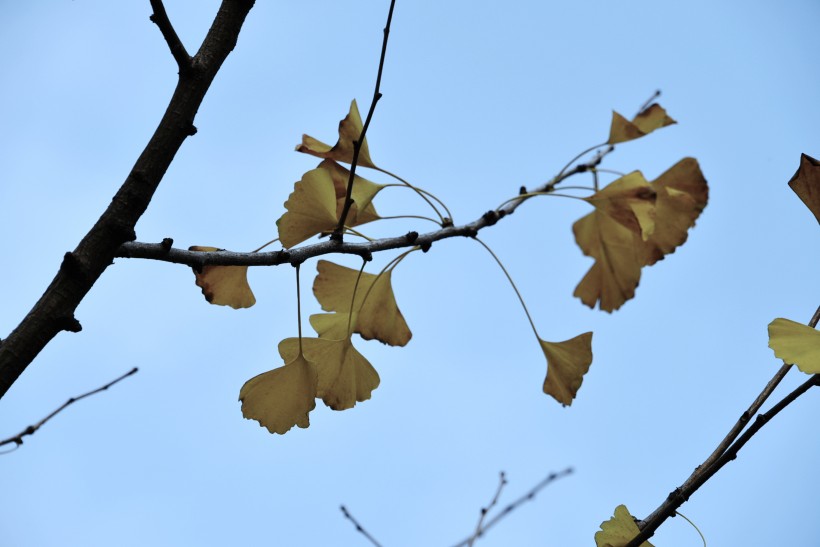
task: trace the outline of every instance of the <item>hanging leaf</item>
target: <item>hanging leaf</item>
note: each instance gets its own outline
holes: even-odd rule
[[[820,374],[820,332],[814,328],[784,318],[777,318],[768,325],[769,340],[769,347],[773,349],[776,357],[790,364],[794,364],[803,372],[810,374]]]
[[[261,374],[247,381],[240,390],[239,399],[242,403],[242,413],[245,418],[256,420],[271,433],[284,434],[295,425],[301,428],[309,427],[309,412],[314,409],[318,378],[315,365],[298,352],[298,344],[296,355],[283,366]]]
[[[597,547],[623,547],[639,534],[640,530],[635,522],[634,518],[629,512],[624,504],[617,506],[613,517],[600,525],[601,530],[596,533],[594,537]],[[640,547],[654,547],[651,543],[647,541],[642,543]]]
[[[565,406],[571,405],[583,381],[583,377],[588,371],[592,361],[592,351],[591,346],[592,332],[587,332],[568,340],[556,343],[538,339],[547,360],[548,368],[543,387],[544,392]]]
[[[640,112],[631,122],[616,112],[613,113],[609,138],[607,144],[613,145],[618,143],[630,141],[644,136],[659,128],[678,123],[675,120],[668,116],[665,110],[656,102]]]
[[[392,271],[386,271],[380,276],[362,272],[354,301],[353,292],[360,271],[341,266],[328,261],[320,260],[317,266],[318,274],[314,282],[313,289],[315,296],[325,311],[348,312],[352,309],[358,312],[354,332],[358,333],[366,340],[375,339],[392,346],[405,346],[411,338],[412,334],[397,306],[391,283]]]
[[[339,138],[336,144],[332,147],[308,135],[303,135],[301,144],[296,147],[297,151],[345,163],[352,163],[354,148],[353,141],[359,138],[363,129],[363,125],[355,99],[351,103],[349,113],[339,124]],[[370,158],[366,137],[362,144],[358,158],[357,165],[373,168],[377,168]]]
[[[316,314],[309,316],[310,324],[321,338],[336,340],[347,338],[351,332],[355,332],[355,327],[357,322],[358,314],[354,314],[353,318],[350,317],[350,313],[328,313],[324,314]]]
[[[204,296],[209,303],[216,305],[226,305],[236,309],[252,307],[256,300],[247,280],[247,266],[204,266],[201,271],[194,270],[196,285],[200,287]],[[190,246],[189,251],[206,252],[211,252],[223,250],[215,247],[201,246]]]
[[[356,403],[370,399],[372,391],[381,383],[378,374],[369,362],[356,350],[349,336],[340,340],[331,340],[319,338],[302,338],[302,346],[305,355],[310,362],[314,363],[318,378],[316,395],[322,399],[332,410],[343,410],[354,407]],[[286,361],[299,354],[299,338],[288,338],[279,343],[279,353]]]
[[[799,168],[788,184],[814,215],[820,224],[820,161],[805,154],[801,154],[801,159]]]
[[[295,183],[293,191],[284,205],[287,210],[277,221],[280,241],[285,248],[289,248],[316,235],[333,231],[337,226],[344,203],[350,171],[330,160],[325,160],[317,168],[305,173],[300,181]],[[384,187],[355,175],[352,196],[354,202],[346,221],[347,226],[361,225],[379,218],[371,200]]]
[[[595,211],[577,221],[573,226],[576,242],[585,254],[596,261],[573,293],[591,308],[600,301],[600,309],[611,312],[617,309],[633,296],[640,279],[642,267],[654,264],[686,241],[688,232],[708,202],[708,187],[696,161],[691,158],[684,158],[651,183],[647,183],[639,171],[634,172],[618,179],[585,200],[595,206]]]

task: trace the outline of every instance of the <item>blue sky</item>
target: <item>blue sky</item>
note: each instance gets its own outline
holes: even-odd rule
[[[449,240],[404,261],[392,276],[397,300],[415,337],[405,349],[357,343],[382,377],[372,399],[342,413],[316,408],[309,428],[274,437],[241,416],[237,397],[244,380],[280,364],[276,344],[297,332],[293,268],[254,269],[249,276],[259,303],[240,311],[206,305],[188,269],[168,264],[118,259],[76,311],[84,332],[57,336],[0,402],[0,436],[12,435],[65,401],[138,365],[140,373],[110,391],[71,407],[0,462],[2,537],[7,546],[368,545],[337,509],[344,503],[384,546],[453,545],[471,532],[503,469],[510,482],[500,502],[511,501],[550,472],[573,466],[576,471],[512,514],[477,545],[590,545],[596,528],[623,502],[639,518],[651,512],[713,449],[779,366],[767,346],[766,325],[777,316],[806,322],[820,301],[816,280],[819,237],[816,221],[786,186],[803,152],[820,157],[820,78],[816,69],[818,3],[814,2],[563,2],[397,2],[379,105],[368,135],[373,161],[444,199],[459,223],[471,221],[526,186],[544,183],[580,150],[606,139],[612,109],[631,116],[656,88],[664,91],[660,101],[679,124],[617,148],[603,166],[654,178],[685,155],[696,157],[711,187],[710,203],[682,249],[645,271],[635,299],[612,315],[586,309],[571,293],[591,263],[574,244],[570,225],[590,209],[585,203],[555,198],[532,200],[481,237],[495,249],[519,285],[543,338],[558,341],[592,329],[595,359],[573,406],[564,409],[540,392],[546,365],[513,292],[488,255],[471,241]],[[73,249],[108,203],[159,121],[175,84],[176,66],[150,16],[149,2],[52,1],[9,4],[0,24],[0,127],[2,279],[0,337],[12,330],[47,286],[66,251]],[[304,132],[331,142],[352,98],[365,110],[372,93],[387,2],[256,2],[238,43],[199,110],[197,135],[186,141],[137,229],[139,240],[250,250],[272,238],[291,185],[317,162],[292,150]],[[811,391],[757,435],[732,462],[681,508],[714,545],[811,545],[820,534],[816,513],[818,394]],[[196,51],[219,2],[167,1],[167,9],[189,51]],[[681,519],[671,519],[654,538],[656,546],[699,546],[697,533]],[[378,196],[381,214],[424,213],[423,204],[396,190]],[[430,228],[415,221],[383,221],[369,233],[389,235]],[[316,264],[303,266],[304,316],[319,310],[308,290]],[[795,370],[775,394],[781,396],[804,379]]]

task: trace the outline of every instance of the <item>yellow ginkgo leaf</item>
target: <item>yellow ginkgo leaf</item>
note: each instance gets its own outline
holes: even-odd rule
[[[255,420],[272,433],[284,434],[295,425],[306,429],[309,425],[309,412],[315,408],[318,378],[315,366],[300,353],[297,346],[297,355],[283,366],[261,374],[247,381],[240,390],[239,399],[242,403],[242,413],[245,418]]]
[[[640,280],[643,262],[640,252],[640,237],[628,228],[611,217],[596,210],[576,222],[573,226],[576,241],[586,256],[594,257],[595,262],[576,288],[574,293],[583,303],[592,308],[600,301],[600,310],[611,312],[621,307],[625,302],[633,297]]]
[[[372,203],[374,196],[385,187],[355,174],[351,197],[356,207],[351,209],[346,220],[346,225],[352,227],[380,219]],[[346,197],[347,187],[349,181],[350,171],[332,160],[324,160],[318,167],[328,170],[333,182],[337,205],[336,213],[337,219],[340,218]]]
[[[658,104],[654,103],[642,111],[631,122],[616,112],[613,112],[609,139],[606,143],[611,145],[636,139],[644,136],[659,128],[678,123],[667,115],[666,111]]]
[[[623,547],[638,535],[640,531],[633,516],[629,512],[624,504],[617,506],[613,517],[600,525],[601,530],[596,533],[594,537],[597,547]],[[653,547],[651,543],[647,541],[642,543],[640,547]]]
[[[318,273],[313,286],[315,296],[325,311],[348,312],[352,309],[358,312],[354,332],[358,333],[366,340],[375,339],[392,346],[405,346],[411,338],[412,334],[397,306],[393,292],[391,278],[393,270],[388,270],[379,276],[363,272],[359,280],[354,301],[353,292],[360,271],[341,266],[328,261],[320,260],[317,267]]]
[[[255,297],[247,281],[247,266],[204,266],[201,271],[194,270],[197,285],[201,288],[203,294],[208,302],[215,305],[227,305],[235,309],[252,307],[256,302]],[[215,247],[201,246],[191,246],[188,250],[202,252],[212,252],[222,250]]]
[[[315,314],[310,316],[310,321],[311,325],[320,337],[333,340],[338,340],[348,337],[350,333],[355,332],[355,328],[358,314],[354,314],[353,318],[350,317],[350,313],[327,313],[325,314]]]
[[[318,380],[316,395],[322,399],[332,410],[343,410],[354,407],[356,403],[370,399],[372,391],[378,387],[380,380],[377,372],[367,360],[356,350],[349,336],[340,340],[331,340],[320,338],[302,338],[302,347],[305,355],[309,361],[315,364]],[[288,338],[279,343],[279,353],[286,361],[299,353],[299,338]]]
[[[336,195],[330,171],[320,168],[306,172],[301,180],[294,185],[294,190],[289,196],[284,205],[287,210],[277,221],[280,242],[285,248],[289,248],[307,239],[323,232],[332,230],[336,227],[338,220],[336,213]]]
[[[359,139],[362,131],[363,125],[355,99],[351,103],[349,113],[339,124],[339,138],[336,144],[332,147],[308,135],[303,135],[301,144],[296,147],[297,151],[323,158],[331,159],[348,164],[352,163],[354,148],[353,141]],[[369,149],[365,138],[360,150],[357,165],[374,168],[376,167],[369,156]]]
[[[801,154],[801,159],[799,168],[788,184],[814,215],[820,224],[820,161],[805,154]]]
[[[592,361],[592,351],[591,346],[592,332],[587,332],[565,341],[554,343],[538,339],[548,363],[547,373],[542,390],[565,406],[571,405],[582,383],[584,374],[588,371]]]
[[[700,169],[697,161],[693,158],[684,158],[667,170],[651,183],[656,195],[654,215],[655,222],[654,229],[645,246],[644,261],[646,265],[651,265],[664,256],[671,253],[686,241],[689,229],[694,226],[696,220],[704,209],[708,201],[708,185]]]
[[[776,357],[783,360],[787,363],[796,365],[802,371],[809,374],[820,374],[820,331],[806,325],[782,318],[777,318],[768,325],[769,340],[769,347],[773,349]]]
[[[644,241],[654,232],[655,224],[655,210],[656,192],[639,171],[634,171],[614,181],[585,200],[598,209],[634,232],[640,234]]]

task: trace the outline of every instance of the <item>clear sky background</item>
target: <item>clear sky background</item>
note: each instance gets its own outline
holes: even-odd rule
[[[372,399],[342,413],[318,406],[308,428],[276,437],[241,416],[237,393],[246,379],[281,364],[276,344],[297,332],[294,272],[290,267],[255,269],[249,276],[259,303],[243,311],[207,305],[185,266],[117,259],[78,308],[83,333],[58,335],[0,402],[0,436],[12,435],[73,397],[137,366],[141,372],[108,392],[74,405],[0,462],[0,538],[7,547],[83,546],[368,545],[338,510],[344,503],[385,547],[452,545],[470,534],[503,469],[510,479],[501,504],[527,491],[548,473],[572,466],[576,471],[506,518],[478,546],[585,546],[619,503],[644,518],[709,454],[779,366],[767,346],[766,325],[777,316],[806,322],[820,301],[817,279],[820,233],[816,221],[786,185],[803,152],[820,157],[820,73],[817,68],[819,4],[814,0],[775,2],[502,2],[398,0],[379,103],[368,137],[374,162],[435,193],[451,207],[457,224],[471,221],[519,191],[547,181],[576,153],[607,138],[612,109],[630,116],[659,87],[662,103],[679,124],[618,147],[603,166],[625,172],[640,168],[651,180],[686,155],[698,158],[711,187],[710,203],[682,249],[645,271],[636,298],[612,315],[584,307],[571,293],[591,263],[572,241],[571,224],[590,210],[586,203],[557,198],[535,199],[481,236],[500,255],[527,300],[543,339],[559,341],[593,329],[594,362],[572,407],[564,408],[540,392],[547,363],[503,274],[478,244],[450,239],[404,261],[392,276],[397,300],[415,336],[405,349],[357,343],[382,376]],[[0,24],[0,244],[0,338],[13,329],[50,282],[65,252],[74,248],[109,202],[158,123],[176,82],[176,66],[144,2],[54,1],[6,2]],[[353,97],[365,110],[371,98],[387,1],[258,2],[199,111],[196,135],[186,141],[137,229],[139,240],[251,250],[275,236],[275,222],[294,183],[318,161],[292,151],[304,132],[331,143]],[[817,513],[820,396],[812,391],[780,415],[681,509],[715,545],[818,545],[820,529]],[[167,11],[190,52],[196,51],[218,7],[217,0],[167,1]],[[700,546],[696,531],[678,517],[663,525],[653,542],[662,547]],[[425,214],[424,204],[393,188],[378,197],[381,214]],[[368,233],[382,236],[433,228],[420,221],[383,221]],[[304,317],[319,310],[310,292],[315,262],[303,266]],[[804,379],[794,370],[775,394],[781,396]]]

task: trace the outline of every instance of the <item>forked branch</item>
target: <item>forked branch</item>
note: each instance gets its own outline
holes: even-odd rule
[[[182,43],[168,17],[162,0],[150,0],[151,5],[154,13],[150,16],[150,20],[156,24],[166,41],[173,56],[179,67],[179,73],[181,76],[192,68],[192,59]]]

